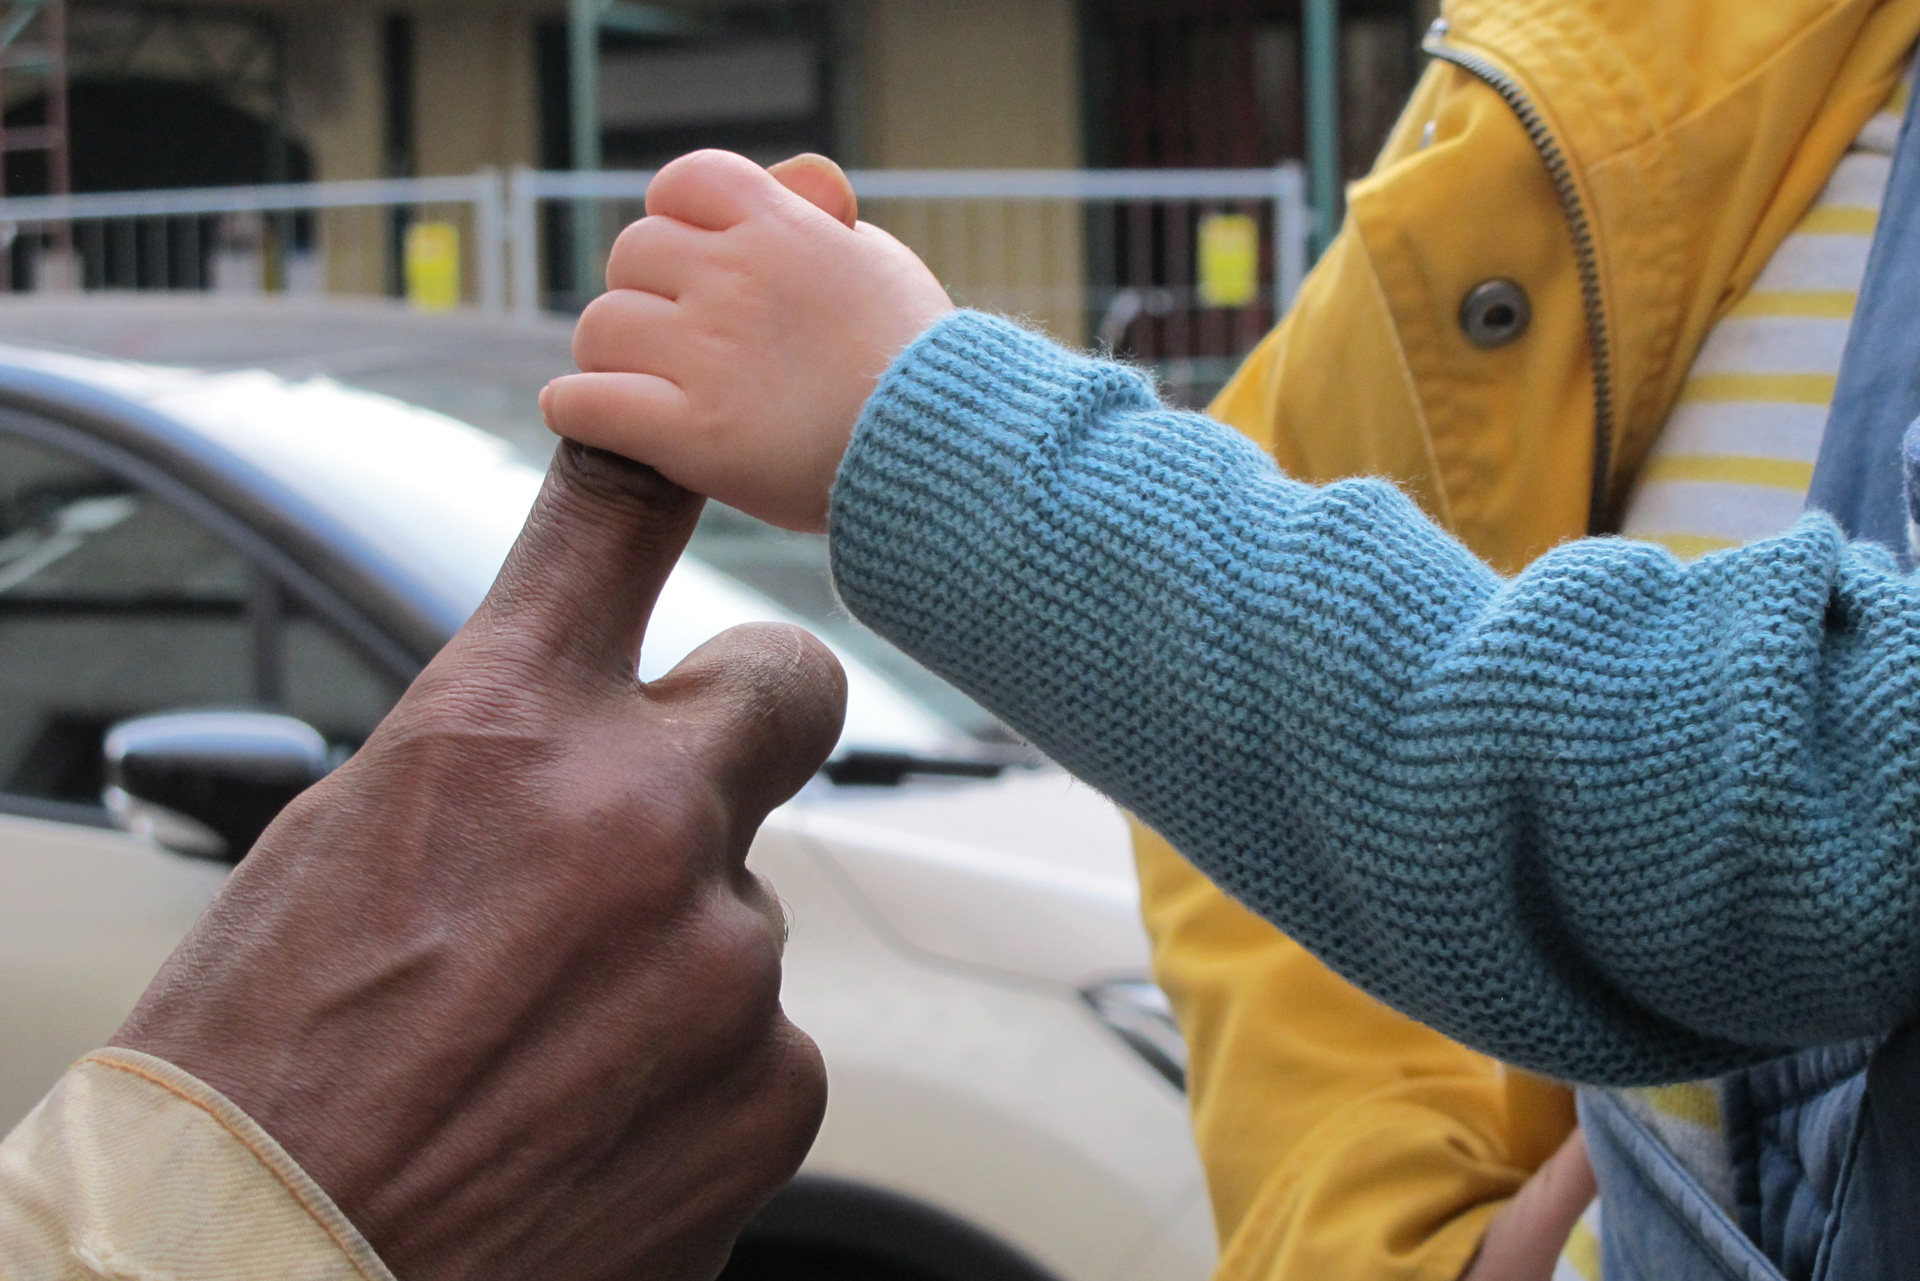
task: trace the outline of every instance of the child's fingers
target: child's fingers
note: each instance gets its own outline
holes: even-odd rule
[[[890,249],[919,257],[916,253],[891,233],[873,223],[859,222],[854,225],[853,229],[857,235],[886,246]]]
[[[1490,1223],[1477,1256],[1461,1281],[1550,1281],[1575,1225],[1598,1193],[1595,1178],[1582,1133],[1576,1129],[1560,1150],[1539,1169]]]
[[[647,213],[664,216],[708,230],[724,231],[788,198],[786,191],[765,169],[740,155],[718,150],[701,150],[679,158],[662,168],[647,188]]]
[[[573,355],[576,366],[584,373],[657,373],[677,367],[671,361],[682,349],[686,338],[679,321],[679,305],[656,294],[630,289],[615,289],[594,299],[583,312],[573,334]]]
[[[786,188],[852,229],[858,222],[858,201],[850,181],[841,166],[827,157],[812,153],[806,153],[770,166],[769,173]]]
[[[589,373],[556,378],[541,394],[541,407],[549,429],[558,435],[588,445],[600,447],[652,466],[678,484],[686,470],[683,450],[674,447],[676,441],[684,443],[691,411],[685,391],[668,379],[649,374]]]
[[[627,226],[615,241],[606,270],[606,287],[610,290],[622,289],[639,290],[676,300],[700,269],[700,256],[713,234],[669,217],[649,216]]]

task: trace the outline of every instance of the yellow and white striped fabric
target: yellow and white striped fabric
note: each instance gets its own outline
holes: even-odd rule
[[[1678,404],[1638,476],[1621,530],[1628,537],[1659,542],[1686,559],[1781,532],[1802,514],[1890,170],[1891,157],[1911,89],[1912,72],[1838,166],[1821,198],[1778,250],[1747,296],[1716,326],[1699,354]]]
[[[1914,78],[1912,66],[1891,99],[1863,130],[1820,198],[1776,253],[1744,299],[1715,327],[1696,360],[1678,403],[1635,482],[1621,532],[1628,537],[1660,543],[1685,559],[1781,533],[1803,513]],[[1717,1081],[1622,1092],[1621,1099],[1725,1211],[1732,1213],[1731,1161],[1722,1124]],[[1600,1236],[1602,1205],[1596,1200],[1576,1226],[1553,1274],[1553,1281],[1601,1281]]]

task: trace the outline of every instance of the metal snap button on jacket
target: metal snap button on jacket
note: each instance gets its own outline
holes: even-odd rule
[[[1497,348],[1513,342],[1526,332],[1531,323],[1531,302],[1525,290],[1513,280],[1496,279],[1481,283],[1468,292],[1461,305],[1458,321],[1467,339],[1483,350]]]

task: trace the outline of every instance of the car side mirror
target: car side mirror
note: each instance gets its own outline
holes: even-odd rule
[[[334,761],[328,743],[316,729],[292,717],[249,711],[206,711],[151,715],[121,722],[109,731],[104,742],[105,804],[118,827],[180,854],[237,864],[286,805],[329,772]]]

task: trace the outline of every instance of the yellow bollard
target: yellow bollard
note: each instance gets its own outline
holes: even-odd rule
[[[1260,245],[1258,223],[1252,215],[1216,213],[1201,217],[1198,228],[1198,295],[1203,307],[1244,307],[1256,301],[1259,290]]]
[[[414,308],[425,311],[442,311],[457,308],[461,301],[460,235],[457,225],[447,222],[417,222],[408,226],[405,244],[406,297]]]

